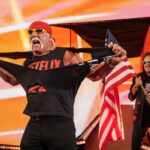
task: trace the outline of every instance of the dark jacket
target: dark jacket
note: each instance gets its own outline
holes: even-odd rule
[[[150,126],[150,104],[148,104],[147,100],[146,102],[146,97],[143,92],[141,88],[142,87],[139,87],[135,95],[132,95],[131,90],[135,83],[135,78],[133,78],[131,88],[130,86],[130,91],[128,97],[131,101],[135,100],[136,98],[134,112],[133,120],[134,124],[136,124],[143,127]],[[150,77],[146,75],[146,74],[144,71],[143,73],[139,73],[137,76],[139,77],[140,75],[144,86],[145,88],[145,83],[150,83]]]

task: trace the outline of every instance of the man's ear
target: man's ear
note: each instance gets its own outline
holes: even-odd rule
[[[52,38],[49,39],[52,45],[55,45],[54,39]]]
[[[54,39],[52,37],[49,39],[52,45],[53,45],[53,49],[56,47]]]
[[[54,43],[54,41],[53,37],[49,34],[48,33],[50,42]]]
[[[50,38],[50,42],[54,43],[54,39],[52,38]]]

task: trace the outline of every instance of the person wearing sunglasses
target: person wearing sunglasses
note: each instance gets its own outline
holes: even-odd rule
[[[77,148],[76,144],[75,129],[73,118],[73,107],[74,99],[80,83],[74,83],[74,86],[68,89],[66,88],[62,89],[55,86],[49,86],[49,88],[43,83],[39,80],[35,83],[31,83],[27,90],[27,96],[28,102],[26,107],[24,111],[25,114],[30,116],[30,119],[25,129],[21,142],[21,150],[76,150]],[[33,52],[33,57],[25,60],[24,66],[31,69],[42,70],[48,70],[70,65],[84,61],[79,57],[79,55],[60,47],[56,47],[51,28],[48,24],[42,21],[34,21],[29,27],[28,31],[31,48]],[[126,56],[126,51],[117,44],[110,43],[109,46],[115,54],[116,56],[111,58],[111,57],[92,68],[88,76],[89,79],[94,81],[99,80],[108,75],[115,66],[115,65],[124,60],[125,54]],[[1,70],[0,72],[3,73],[3,79],[4,75],[8,77],[4,80],[14,85],[16,85],[15,79],[7,73]],[[34,98],[34,102],[31,101],[30,98]]]
[[[150,52],[146,52],[148,53],[145,53],[144,58],[142,62],[143,66],[143,72],[140,73],[136,76],[138,77],[133,78],[132,84],[130,88],[130,91],[128,96],[131,101],[136,100],[135,103],[134,113],[133,120],[133,127],[132,140],[131,149],[134,150],[140,150],[141,148],[142,140],[145,134],[148,127],[150,127],[150,115],[149,117],[150,111]]]

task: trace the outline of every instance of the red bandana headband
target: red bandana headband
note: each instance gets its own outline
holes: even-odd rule
[[[40,28],[44,29],[51,35],[52,34],[52,30],[50,26],[46,23],[41,21],[36,21],[32,23],[29,27],[29,29],[33,29]]]

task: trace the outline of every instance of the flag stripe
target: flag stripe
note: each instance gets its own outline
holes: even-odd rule
[[[106,111],[105,114],[107,114],[108,118],[107,116],[101,127],[99,132],[101,133],[98,138],[98,140],[101,147],[102,145],[102,144],[106,138],[108,136],[109,136],[110,131],[112,123],[113,123],[115,116],[110,113],[108,108],[104,111]]]
[[[104,97],[104,92],[107,96],[107,92],[108,92],[115,87],[121,84],[125,81],[131,77],[133,77],[133,74],[135,74],[134,71],[129,63],[130,62],[126,62],[126,60],[124,64],[124,62],[118,64],[110,74],[106,77],[105,84],[102,88],[102,92],[100,93],[103,93],[102,96],[101,96],[102,98],[100,99],[104,100],[103,96]],[[117,79],[117,83],[116,81]],[[127,65],[129,66],[126,66]],[[103,104],[103,101],[102,102]]]
[[[103,141],[101,141],[101,139],[99,139],[99,144],[101,142],[101,144],[99,145],[99,148],[100,150],[104,150],[106,148],[106,146],[111,136],[111,131],[112,131],[115,124],[115,120],[112,121],[112,119],[114,119],[113,117],[115,116],[111,116],[111,118],[107,126],[106,126],[106,128],[109,128],[109,130],[108,130],[107,134],[105,135],[105,137],[103,137]],[[108,127],[107,127],[108,126]]]
[[[99,144],[99,148],[100,150],[104,150],[109,140],[115,140],[122,139],[124,138],[123,129],[122,116],[120,108],[120,104],[118,91],[117,87],[125,81],[131,77],[133,77],[135,74],[133,69],[127,59],[126,58],[123,62],[119,63],[105,79],[105,81],[102,87],[101,94],[101,110],[100,114],[99,133],[98,138]]]

